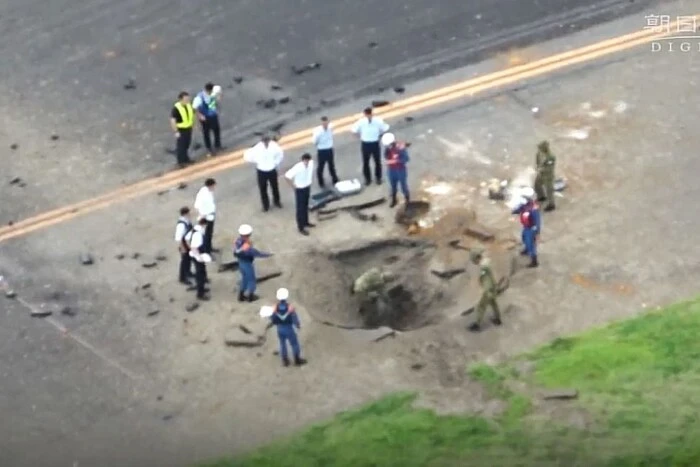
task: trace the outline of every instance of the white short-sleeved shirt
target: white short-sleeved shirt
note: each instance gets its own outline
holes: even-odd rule
[[[205,218],[209,221],[213,221],[216,213],[216,206],[213,192],[208,187],[204,186],[197,193],[194,205],[200,216]]]
[[[321,125],[315,128],[313,132],[312,138],[312,142],[317,150],[325,150],[332,149],[334,144],[332,126],[329,124],[327,128],[325,128]]]
[[[362,142],[372,143],[379,142],[381,135],[389,130],[390,126],[384,122],[380,117],[372,117],[371,120],[366,117],[362,117],[352,126],[352,132],[359,135]]]
[[[296,164],[285,173],[285,177],[293,182],[295,188],[300,189],[310,187],[313,181],[314,165],[314,161],[310,160],[306,165],[303,161]]]

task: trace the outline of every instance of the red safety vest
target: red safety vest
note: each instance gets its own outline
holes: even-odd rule
[[[536,208],[536,204],[531,204],[521,211],[520,216],[520,222],[523,227],[528,228],[534,227],[534,225],[531,214],[532,210]]]
[[[392,147],[386,149],[385,157],[388,168],[401,168],[405,165],[400,160],[400,151],[404,146],[400,143]]]

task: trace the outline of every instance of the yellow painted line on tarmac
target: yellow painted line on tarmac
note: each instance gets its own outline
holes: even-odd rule
[[[376,115],[388,119],[401,116],[474,95],[547,74],[661,39],[672,34],[677,24],[673,23],[663,32],[644,30],[602,41],[597,43],[475,78],[398,101],[376,110]],[[242,165],[244,148],[185,168],[129,185],[90,199],[43,213],[0,228],[0,242],[28,234],[134,198],[170,188],[175,185],[213,175],[218,172]],[[311,128],[284,136],[279,142],[285,151],[310,144]],[[338,134],[349,132],[353,123],[363,115],[355,114],[333,120],[334,132]]]

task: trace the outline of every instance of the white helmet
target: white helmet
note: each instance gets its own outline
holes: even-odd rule
[[[213,87],[212,94],[213,96],[217,96],[221,94],[222,94],[222,88],[220,85],[216,85]]]
[[[285,288],[281,288],[277,290],[276,295],[277,300],[287,300],[289,296],[289,290]]]
[[[250,235],[252,234],[253,230],[251,226],[247,224],[244,224],[239,227],[238,231],[239,235],[245,236]]]
[[[530,199],[534,198],[535,194],[535,192],[533,188],[529,187],[524,187],[521,192],[521,196],[526,197],[524,198]]]
[[[395,137],[393,133],[386,133],[382,135],[381,140],[382,145],[387,146],[391,145],[392,144],[396,141]]]

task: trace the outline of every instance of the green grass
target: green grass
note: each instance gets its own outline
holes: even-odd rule
[[[518,392],[511,383],[518,378],[509,363],[496,367],[479,364],[466,369],[473,379],[480,381],[491,396],[503,400],[505,410],[498,416],[489,420],[474,416],[439,416],[430,411],[412,408],[413,394],[396,394],[312,428],[305,432],[263,448],[242,459],[209,463],[207,467],[351,467],[392,466],[410,467],[503,466],[608,466],[612,467],[653,466],[673,467],[700,466],[700,299],[671,306],[661,311],[568,338],[561,338],[523,357],[536,363],[533,373],[519,378],[531,389]],[[563,403],[564,412],[579,414],[589,421],[586,429],[565,422],[560,415],[549,418],[547,411],[534,409],[533,401],[538,388],[577,388],[580,394],[579,400]],[[544,403],[547,408],[555,403]]]

